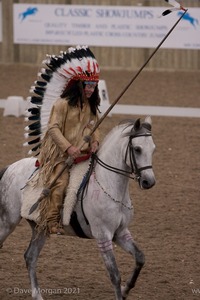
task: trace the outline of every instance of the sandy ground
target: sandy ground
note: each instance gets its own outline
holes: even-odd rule
[[[130,229],[136,241],[145,254],[146,258],[146,263],[135,288],[131,293],[129,299],[158,300],[191,300],[200,298],[200,274],[199,259],[200,234],[199,175],[200,166],[199,151],[199,134],[200,120],[196,118],[153,117],[153,136],[157,149],[155,153],[153,166],[157,181],[156,186],[147,191],[140,190],[136,183],[132,182],[130,187],[136,216],[130,225]],[[38,275],[41,288],[45,299],[74,299],[81,300],[102,299],[110,300],[114,299],[113,291],[95,242],[72,237],[51,237],[47,242],[40,256],[38,264]],[[189,107],[200,107],[200,74],[196,72],[148,72],[144,71],[136,81],[129,89],[120,101],[121,104],[155,105]],[[31,299],[29,292],[30,287],[23,256],[30,238],[30,230],[28,224],[23,220],[13,233],[9,236],[0,252],[0,300],[19,299]],[[23,117],[3,117],[3,109],[0,109],[0,168],[22,158],[26,155],[26,150],[22,145],[24,141],[23,133],[25,125]],[[0,65],[0,99],[13,95],[28,96],[28,91],[34,80],[39,69],[35,67],[18,65]],[[106,81],[111,102],[115,99],[134,74],[126,71],[102,71],[102,78]],[[131,257],[115,246],[116,257],[120,269],[123,282],[129,276],[134,263]],[[101,127],[103,135],[124,118],[137,116],[114,115],[107,118]]]

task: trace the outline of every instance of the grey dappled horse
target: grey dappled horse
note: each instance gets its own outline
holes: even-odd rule
[[[129,191],[129,179],[133,178],[137,180],[141,189],[148,189],[155,185],[155,179],[152,167],[152,157],[155,147],[152,137],[151,130],[151,117],[146,117],[143,123],[138,119],[134,122],[130,120],[113,128],[103,141],[97,155],[95,156],[94,168],[83,197],[79,197],[75,209],[77,225],[72,224],[75,231],[79,225],[81,233],[88,237],[96,239],[100,251],[104,261],[114,288],[116,300],[126,299],[130,290],[134,287],[139,274],[144,264],[144,255],[137,247],[128,228],[128,226],[133,216],[133,211]],[[2,170],[0,174],[1,179],[0,184],[0,244],[2,245],[7,236],[12,232],[20,221],[21,197],[21,188],[25,185],[27,180],[35,170],[34,162],[36,158],[25,158],[11,165],[6,169]],[[36,265],[39,254],[45,244],[46,236],[43,232],[38,235],[35,229],[36,224],[32,221],[28,221],[32,229],[32,237],[29,246],[24,255],[31,283],[32,294],[32,298],[36,300],[43,300],[36,276]],[[135,258],[136,262],[134,270],[125,286],[121,287],[121,279],[114,255],[112,242],[116,243]]]

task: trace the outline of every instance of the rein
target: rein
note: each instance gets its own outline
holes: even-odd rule
[[[134,172],[128,171],[127,171],[111,166],[102,161],[94,152],[92,155],[92,158],[100,165],[106,169],[115,173],[122,175],[131,179],[135,179],[135,177],[130,176],[127,174],[131,174]]]

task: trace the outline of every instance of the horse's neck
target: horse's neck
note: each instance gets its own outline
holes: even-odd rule
[[[98,157],[107,164],[114,166],[118,168],[122,168],[124,165],[123,148],[122,143],[123,145],[123,141],[121,137],[121,132],[118,128],[118,131],[117,128],[114,128],[104,139],[100,148],[98,152]]]
[[[124,161],[125,157],[124,158],[125,153],[124,149],[126,146],[126,141],[122,138],[121,137],[121,131],[118,130],[117,131],[115,127],[106,137],[102,143],[98,153],[98,156],[101,161],[109,166],[116,168],[120,170],[127,171],[127,167]],[[115,184],[115,188],[122,188],[119,186],[123,185],[125,189],[126,188],[128,184],[128,180],[126,176],[121,175],[114,171],[110,171],[105,167],[100,166],[102,165],[97,164],[95,168],[95,171],[97,176],[99,180],[103,180],[105,182],[107,181],[108,184],[111,185]],[[121,183],[117,187],[116,182]]]

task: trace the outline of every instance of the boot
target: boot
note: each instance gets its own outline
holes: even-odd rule
[[[65,233],[64,229],[62,227],[58,222],[54,222],[54,223],[49,222],[48,227],[50,235],[51,234],[64,235]]]

